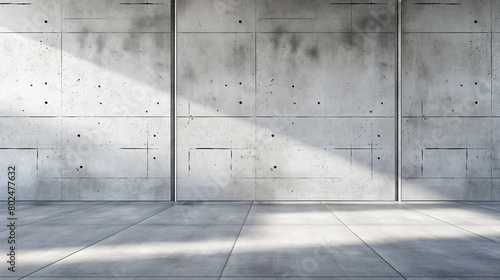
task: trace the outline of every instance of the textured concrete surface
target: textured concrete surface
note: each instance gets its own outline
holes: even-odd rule
[[[195,1],[180,1],[178,13],[179,65],[178,111],[179,117],[178,174],[179,178],[178,199],[183,200],[313,200],[324,199],[395,200],[394,128],[395,80],[395,1],[363,1],[355,5],[340,1],[244,1],[210,0],[200,4]]]
[[[396,199],[396,83],[397,65],[396,0],[351,1],[337,0],[179,0],[177,8],[177,138],[178,200],[367,200],[390,201]],[[0,68],[1,93],[0,112],[0,171],[14,165],[18,169],[18,200],[170,200],[170,152],[171,29],[170,0],[145,1],[97,0],[53,0],[19,1],[0,3],[0,63],[9,66]],[[459,200],[482,201],[500,200],[500,103],[499,64],[500,0],[403,0],[402,5],[402,114],[402,199],[407,200]],[[0,182],[7,182],[6,172],[0,172]],[[398,212],[402,220],[407,213]],[[0,200],[7,199],[3,191]]]
[[[498,200],[498,166],[498,137],[497,133],[498,101],[497,95],[498,57],[497,26],[498,19],[496,15],[499,1],[415,1],[403,1],[403,37],[402,41],[403,89],[403,187],[402,196],[406,200]]]
[[[24,187],[18,189],[18,200],[170,200],[170,154],[170,1],[160,0],[151,5],[144,5],[139,1],[117,1],[39,0],[19,2],[15,1],[0,4],[0,59],[3,65],[10,65],[0,69],[2,84],[2,101],[0,107],[0,169],[13,165],[18,168],[17,184]],[[6,181],[6,175],[2,172],[0,180]],[[2,192],[0,199],[7,199]]]
[[[386,279],[500,279],[500,240],[499,236],[500,206],[496,202],[416,203],[371,202],[357,203],[346,202],[338,203],[316,201],[304,202],[186,202],[182,203],[164,202],[28,202],[18,204],[19,220],[33,216],[29,223],[22,224],[16,230],[18,234],[16,255],[19,260],[15,274],[8,271],[4,262],[0,274],[2,279],[59,279],[199,279],[246,279],[250,280],[293,279],[377,280]]]

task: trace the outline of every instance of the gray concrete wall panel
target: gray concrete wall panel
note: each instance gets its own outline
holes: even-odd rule
[[[177,11],[178,21],[177,19],[178,28],[178,32],[255,32],[255,0],[210,0],[206,1],[192,0],[183,0],[178,2]]]
[[[403,19],[403,32],[490,32],[491,28],[491,0],[443,0],[439,1],[427,0],[407,0],[403,2],[402,13]]]
[[[177,163],[179,183],[178,199],[183,200],[253,200],[255,196],[254,166],[255,162],[255,126],[252,118],[214,117],[178,118],[178,139],[184,139],[178,143],[177,151],[178,157]]]
[[[169,103],[170,79],[170,49],[169,34],[165,33],[70,33],[63,36],[63,115],[71,116],[169,116],[170,107]]]
[[[136,32],[140,33],[145,32],[170,32],[170,0],[158,0],[144,6],[144,1],[99,0],[88,0],[84,1],[76,0],[63,0],[62,12],[63,24],[63,32]]]
[[[491,196],[491,200],[494,201],[500,201],[500,180],[492,180]]]
[[[499,127],[500,127],[500,119],[496,118],[492,118],[491,123],[492,121],[492,128],[496,128],[492,130],[492,139],[491,150],[490,152],[491,158],[492,176],[497,179],[500,178],[500,133],[499,129],[495,129]]]
[[[492,33],[492,70],[491,68],[492,73],[491,90],[492,112],[492,116],[496,117],[500,116],[500,33]]]
[[[500,32],[500,2],[498,1],[492,1],[491,13],[492,23],[492,32]]]
[[[255,200],[254,164],[255,160],[255,84],[255,1],[235,1],[229,0],[195,1],[179,1],[178,12],[178,44],[183,46],[178,51],[179,74],[177,112],[180,117],[178,121],[178,145],[177,149],[178,187],[178,200]]]
[[[492,117],[496,115],[498,99],[495,95],[495,73],[497,41],[493,38],[497,35],[491,32],[494,28],[492,3],[496,7],[499,1],[431,1],[416,0],[403,2],[403,51],[402,55],[403,75],[403,144],[402,148],[403,176],[402,194],[404,200],[495,200],[494,189],[497,163],[495,144],[497,121]]]
[[[61,85],[61,74],[60,70],[61,64],[61,35],[57,33],[31,33],[27,34],[11,33],[0,33],[0,57],[2,64],[9,67],[0,67],[0,76],[2,91],[2,97],[5,101],[0,103],[0,116],[58,116],[61,104],[61,95],[60,91]]]
[[[385,33],[374,36],[363,36],[363,42],[351,42],[352,36],[340,33],[327,34],[323,33],[259,33],[257,40],[257,83],[256,104],[257,115],[264,116],[284,115],[289,116],[297,115],[312,116],[394,116],[394,88],[395,84],[394,75],[395,68],[394,51],[394,34]]]
[[[396,0],[357,1],[327,0],[179,0],[177,10],[178,49],[177,152],[178,200],[394,200],[396,187],[396,9]],[[0,168],[15,164],[19,171],[20,199],[77,200],[162,200],[170,198],[170,95],[171,85],[170,0],[160,0],[152,2],[108,0],[60,0],[16,1],[0,4],[0,60],[9,67],[0,68],[1,95],[9,102],[0,102]],[[402,134],[403,200],[499,200],[500,187],[499,76],[499,0],[408,0],[402,2],[403,129]]]
[[[323,200],[327,199],[344,200],[385,200],[392,201],[394,198],[394,193],[392,188],[386,188],[388,183],[387,180],[335,178],[330,179],[296,178],[288,179],[258,179],[256,183],[256,200]]]
[[[178,200],[214,201],[223,200],[256,200],[256,183],[255,179],[237,178],[229,178],[214,176],[200,176],[202,177],[180,178],[177,183],[183,187],[179,189],[178,196]]]
[[[83,145],[107,145],[125,149],[138,148],[146,148],[148,143],[147,140],[151,134],[148,130],[148,120],[137,118],[120,118],[65,118],[63,121],[63,129],[62,142],[63,144],[77,147]],[[127,126],[127,131],[122,128]]]
[[[15,0],[2,3],[0,7],[0,32],[8,32],[23,33],[28,32],[33,33],[60,32],[61,28],[61,0],[43,0],[31,1]]]
[[[1,157],[0,167],[7,171],[9,167],[14,167],[16,172],[15,180],[14,180],[16,192],[16,199],[22,198],[28,200],[45,200],[60,199],[61,189],[61,181],[59,177],[60,173],[60,157],[55,149],[4,149],[0,151],[0,159]],[[7,172],[4,172],[0,177],[4,182],[8,182]],[[4,191],[4,194],[0,194],[0,199],[7,200],[8,193]]]
[[[254,161],[252,151],[248,150],[226,149],[193,149],[189,151],[188,176],[179,180],[182,187],[179,191],[179,198],[191,200],[255,200],[255,180],[252,178],[254,175],[252,167]]]
[[[147,152],[141,149],[127,150],[121,150],[115,147],[111,147],[104,145],[89,145],[76,148],[71,146],[63,146],[63,176],[66,178],[92,177],[99,178],[143,178],[147,177]],[[111,169],[110,166],[120,166]]]
[[[445,177],[450,178],[463,177],[466,175],[467,167],[467,149],[423,149],[423,177],[432,178],[441,178]]]
[[[170,8],[170,0],[156,1],[151,5],[113,0],[105,1],[41,0],[37,1],[14,1],[0,4],[0,54],[2,61],[10,66],[0,69],[2,97],[10,102],[0,102],[0,146],[2,165],[15,165],[19,170],[17,181],[21,184],[17,198],[23,200],[143,200],[169,200],[170,144]]]
[[[403,186],[404,186],[402,194],[404,200],[478,200],[487,201],[492,199],[492,179],[436,179],[404,179]]]
[[[13,117],[4,117],[0,119],[0,145],[3,149],[44,148],[60,148],[61,130],[61,126],[60,121],[56,118],[51,118],[29,117],[25,118]]]
[[[77,178],[73,179],[64,179],[60,197],[61,200],[170,200],[170,192],[166,186],[170,185],[169,179],[138,179],[128,178],[124,179],[90,178]]]
[[[301,178],[305,177],[318,178],[325,177],[370,178],[381,173],[390,177],[394,173],[393,152],[393,146],[394,123],[392,119],[340,118],[268,118],[257,120],[257,177],[278,178]]]
[[[422,118],[405,118],[403,121],[403,150],[418,148],[418,149],[429,148],[488,148],[489,150],[492,135],[490,119],[478,118],[462,118],[458,117],[442,118],[437,118],[426,117]],[[464,134],[468,137],[463,137]]]
[[[492,165],[495,160],[492,156],[492,150],[487,148],[481,149],[466,149],[466,160],[467,158],[466,167],[466,177],[475,178],[492,178],[492,169],[493,171]]]
[[[490,93],[491,83],[491,35],[487,33],[405,33],[403,37],[404,48],[403,53],[403,115],[408,116],[487,116],[491,115],[491,97]]]
[[[380,199],[390,200],[394,198],[394,172],[395,32],[394,17],[395,1],[360,2],[353,5],[338,1],[259,1],[252,1],[206,1],[201,4],[194,1],[186,1],[179,5],[179,64],[178,139],[182,139],[178,145],[179,199],[211,200],[226,199],[357,199]],[[363,194],[366,182],[374,182],[373,188]],[[313,183],[329,182],[319,191]],[[289,187],[305,184],[301,190]],[[217,18],[209,22],[207,18]]]
[[[257,32],[350,32],[351,28],[351,5],[341,4],[341,1],[333,1],[315,0],[309,1],[289,0],[283,1],[257,0]]]
[[[307,1],[289,0],[285,1],[257,0],[257,32],[365,32],[394,32],[395,20],[395,1],[357,1],[353,3],[339,0],[332,1],[318,0]]]
[[[257,119],[257,124],[258,128],[257,133],[257,144],[263,147],[282,147],[292,145],[301,145],[320,149],[327,148],[372,148],[384,148],[388,149],[393,147],[394,121],[389,118],[336,118],[326,117],[320,118],[277,117],[273,118],[261,118]]]
[[[178,89],[179,93],[178,116],[253,116],[255,111],[255,33],[180,33],[178,37],[178,44],[183,46],[178,52],[179,64],[179,70]]]
[[[255,126],[251,118],[196,118],[179,118],[178,122],[179,130],[178,137],[183,140],[178,143],[180,149],[184,147],[191,148],[225,148],[248,149],[252,149],[255,145]],[[232,133],[236,131],[237,133]]]

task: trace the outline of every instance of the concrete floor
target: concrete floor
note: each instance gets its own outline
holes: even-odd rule
[[[250,279],[347,279],[351,280],[400,279],[500,279],[500,203],[489,202],[405,203],[274,202],[185,202],[181,203],[159,202],[17,202],[16,253],[17,261],[15,274],[9,271],[3,256],[0,279],[205,279],[245,280]],[[7,249],[7,227],[1,233],[3,240],[2,251]],[[6,210],[1,217],[6,221]]]

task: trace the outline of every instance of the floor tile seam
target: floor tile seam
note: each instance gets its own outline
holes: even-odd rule
[[[145,218],[146,219],[148,219],[152,217],[162,213],[162,212],[167,210],[173,207],[175,205],[168,205],[167,208],[166,208],[161,211],[157,213],[152,214],[152,216],[149,216]],[[89,226],[91,225],[83,224],[61,224],[61,226]],[[122,222],[118,224],[108,223],[105,225],[109,226],[120,226],[124,224],[128,224],[130,223]],[[55,217],[50,219],[48,223],[47,220],[45,220],[43,221],[47,223],[47,225],[53,225],[50,221],[51,219],[57,218],[59,217]],[[143,218],[140,222],[144,221],[144,220]],[[32,225],[33,223],[29,224],[26,224],[28,225]],[[86,210],[90,210],[92,209],[88,209]],[[25,226],[27,226],[26,225],[22,225]],[[117,202],[119,202],[118,200]],[[76,213],[75,211],[74,213]],[[70,214],[72,214],[71,212]],[[93,222],[92,224],[94,224]]]
[[[229,253],[225,263],[220,274],[218,279],[221,279],[224,272],[226,268],[233,251],[245,224],[246,221],[253,206],[254,202],[252,202],[248,210],[247,214],[244,219],[237,236],[236,237],[232,247]]]
[[[490,208],[490,207],[486,205],[476,204],[473,202],[464,202],[467,204],[475,206],[478,206],[485,209],[490,210],[497,212],[500,212],[500,209]],[[499,204],[500,204],[500,202],[496,202]]]
[[[343,225],[320,224],[245,224],[245,226],[254,227],[308,227],[306,226],[322,227],[326,226],[327,227],[343,227]],[[222,226],[241,226],[241,223],[223,224],[211,224],[195,223],[191,224],[171,223],[145,223],[142,225],[153,226],[215,226],[213,227]]]
[[[305,279],[303,278],[312,279],[329,279],[333,280],[338,279],[365,279],[369,280],[373,278],[378,279],[382,278],[387,279],[403,279],[399,276],[225,276],[220,279],[222,280],[231,278],[232,279],[244,279],[249,277],[257,279]],[[115,279],[133,279],[142,278],[165,279],[182,279],[199,278],[214,279],[219,277],[217,276],[70,276],[71,279],[91,278],[100,279],[106,278]],[[455,276],[435,277],[431,276],[432,279],[447,279],[452,277],[455,278],[468,278],[472,277],[491,278],[497,278],[500,276]],[[22,278],[27,279],[38,278],[57,279],[59,278],[64,279],[68,279],[68,276],[31,276]],[[5,279],[16,278],[11,276],[0,276],[0,279],[7,278]],[[418,278],[421,276],[409,276]]]
[[[279,279],[299,279],[310,278],[314,279],[319,278],[326,279],[330,279],[334,280],[339,278],[343,280],[346,279],[369,279],[375,278],[380,279],[380,278],[387,279],[407,279],[403,276],[395,276],[394,274],[390,275],[384,274],[376,275],[368,274],[371,276],[362,276],[364,275],[353,276],[352,273],[344,272],[345,273],[340,273],[324,276],[313,276],[304,274],[300,276],[295,275],[289,276],[278,276],[274,275],[260,276],[253,276],[249,275],[241,276],[223,276],[218,280],[223,280],[229,278],[258,278],[258,279],[262,278],[269,279],[269,278],[274,279],[278,278]],[[488,277],[490,276],[485,276]]]
[[[145,220],[149,219],[153,216],[158,214],[169,209],[170,208],[174,206],[172,205],[167,208],[168,209],[163,209],[157,213],[145,218],[130,225],[107,236],[88,245],[82,248],[55,261],[36,270],[18,279],[23,279],[32,275],[52,265],[61,261],[86,249],[103,241],[124,231],[137,225]]]
[[[402,276],[386,275],[381,274],[377,276],[353,276],[349,273],[345,273],[350,275],[337,274],[326,276],[312,276],[308,275],[296,276],[278,276],[274,275],[262,276],[224,276],[218,279],[220,280],[229,279],[245,279],[249,278],[254,279],[273,279],[271,280],[280,279],[325,279],[334,280],[338,279],[345,280],[353,279],[355,280],[364,279],[368,280],[373,279],[394,279],[401,280],[406,278]],[[485,276],[488,277],[490,276]]]
[[[141,226],[145,226],[160,227],[200,227],[207,228],[214,227],[212,228],[219,227],[241,227],[241,223],[235,224],[157,224],[141,223]]]
[[[412,207],[403,203],[401,205],[406,208],[410,210],[411,210],[415,211],[419,213],[435,219],[441,221],[449,223],[443,220],[426,213],[416,208],[412,208]],[[476,205],[483,209],[480,210],[490,210],[496,212],[500,212],[500,210],[498,210],[491,208],[485,207],[481,207],[480,205]],[[469,202],[463,202],[466,203],[468,204],[468,203]],[[469,204],[470,205],[475,205],[473,204]],[[449,224],[451,224],[450,222]],[[499,222],[500,224],[500,221]]]
[[[366,246],[382,260],[400,276],[404,279],[407,280],[407,278],[400,272],[384,258],[369,245],[361,238],[348,226],[338,217],[334,214],[332,210],[331,210],[327,207],[321,202],[322,205],[336,218],[344,225],[346,229],[347,229]]]
[[[500,274],[496,275],[487,275],[489,276],[481,275],[466,275],[468,276],[460,275],[438,276],[428,275],[409,275],[405,277],[409,277],[411,278],[406,280],[411,280],[417,278],[423,278],[438,279],[442,279],[444,280],[454,278],[472,279],[483,278],[493,278],[498,279],[500,278]]]
[[[147,220],[161,214],[166,211],[172,209],[176,206],[179,206],[176,204],[172,204],[170,205],[165,209],[164,209],[161,211],[151,215],[151,216],[148,217],[138,222],[141,223],[142,223]],[[166,225],[168,224],[163,224]]]
[[[344,227],[344,225],[338,224],[278,224],[274,223],[272,224],[245,224],[245,226],[252,227],[308,227],[312,226],[317,227]]]
[[[190,279],[194,278],[196,279],[201,278],[214,279],[218,279],[219,276],[215,275],[213,276],[199,275],[183,276],[179,276],[174,274],[170,275],[153,275],[155,274],[147,275],[142,274],[138,275],[128,274],[128,276],[117,276],[101,274],[102,275],[88,275],[66,276],[24,276],[18,279],[20,280],[23,279],[41,278],[54,279],[60,278],[63,279],[79,279],[83,278],[88,279],[86,278],[103,279],[128,279],[147,278],[156,280],[157,279],[181,279],[185,278]]]
[[[177,201],[176,206],[189,207],[191,207],[196,206],[194,207],[208,206],[212,207],[213,206],[229,206],[233,207],[242,206],[250,206],[252,205],[254,201],[244,201],[240,202],[236,201],[227,201],[223,202],[219,201],[201,201],[193,203],[191,202],[181,201]]]
[[[401,227],[419,227],[423,226],[428,227],[446,227],[450,225],[444,223],[440,224],[433,224],[429,223],[423,224],[396,224],[394,223],[388,224],[363,224],[345,223],[345,226],[355,226],[374,227],[394,226]]]
[[[430,214],[428,214],[417,209],[404,204],[403,202],[401,205],[406,208],[410,210],[418,213],[425,216],[429,217],[433,219],[444,223],[450,225],[455,226],[455,225],[442,219],[435,217]]]
[[[170,275],[153,275],[155,274],[147,275],[135,275],[128,274],[128,276],[119,276],[107,275],[101,274],[103,275],[89,275],[67,276],[24,276],[19,278],[19,280],[24,279],[42,278],[53,279],[89,279],[87,278],[94,279],[138,279],[142,278],[155,279],[153,280],[160,279],[185,279],[183,278],[190,279],[197,279],[201,278],[205,279],[218,279],[219,276],[194,275],[188,276],[179,276],[174,274]],[[0,276],[0,280],[2,279]]]
[[[463,230],[475,235],[483,238],[495,243],[500,244],[500,241],[495,240],[483,235],[469,230],[463,227],[465,226],[461,225],[463,226],[459,226],[457,225],[456,227]]]
[[[479,237],[486,239],[495,243],[500,244],[500,242],[497,241],[489,238],[485,236],[479,234],[466,229],[467,228],[463,228],[463,226],[468,226],[466,225],[460,225],[454,224],[430,215],[420,211],[416,209],[410,208],[411,209],[417,212],[422,214],[440,221],[458,229],[465,231]]]
[[[110,202],[99,205],[94,206],[89,208],[81,209],[76,211],[63,214],[56,216],[55,216],[41,220],[18,226],[18,228],[19,228],[32,225],[35,224],[48,221],[54,219],[59,218],[64,216],[73,214],[98,208],[103,207],[109,204],[114,203],[115,203],[115,201],[111,201],[113,202]],[[17,218],[20,219],[22,218]],[[0,232],[2,232],[1,230]]]

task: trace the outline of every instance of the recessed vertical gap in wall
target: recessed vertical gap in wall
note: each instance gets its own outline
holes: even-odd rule
[[[60,167],[59,179],[60,193],[60,200],[63,200],[63,157],[62,159],[63,151],[63,109],[62,111],[63,105],[63,75],[64,77],[63,68],[63,34],[64,36],[63,29],[63,23],[64,25],[63,16],[63,0],[60,0],[59,4],[60,10],[60,68],[60,106],[58,111],[60,131],[60,138],[59,149],[61,157],[59,161]]]
[[[171,82],[170,119],[171,117],[170,126],[171,137],[170,142],[170,151],[171,155],[170,162],[170,201],[177,201],[177,191],[176,148],[177,112],[176,114],[177,94],[176,88],[177,80],[177,67],[176,63],[177,61],[176,50],[177,52],[176,43],[177,30],[176,17],[176,0],[171,0],[171,31],[170,35],[171,39],[171,55],[170,59],[171,63]]]
[[[490,158],[491,162],[490,173],[490,201],[493,201],[493,34],[493,0],[491,0],[490,3]]]
[[[253,199],[256,200],[257,198],[257,179],[256,181],[257,175],[257,160],[256,156],[257,144],[257,68],[257,61],[258,63],[257,54],[257,38],[258,34],[257,32],[258,28],[257,1],[254,1],[254,114],[253,122],[254,128],[254,141],[253,145],[254,149],[254,158],[253,162],[254,166],[253,170],[254,194]]]
[[[396,155],[397,159],[396,176],[397,180],[396,189],[396,200],[401,203],[402,199],[402,135],[402,0],[398,0],[397,3],[397,89],[396,98],[397,114],[396,118],[397,128],[397,140]]]

